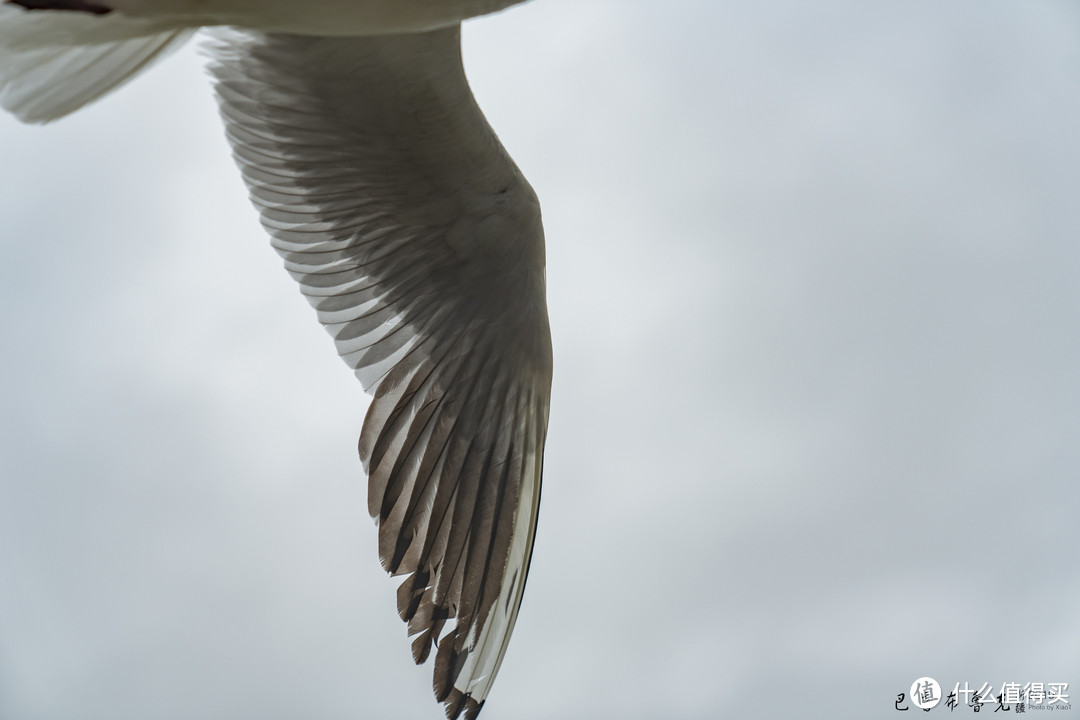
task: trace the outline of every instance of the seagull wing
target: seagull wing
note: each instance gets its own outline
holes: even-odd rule
[[[536,196],[479,111],[465,78],[460,53],[460,25],[422,34],[352,38],[323,38],[217,30],[209,52],[221,109],[234,153],[273,244],[372,399],[358,446],[369,480],[369,511],[378,524],[380,561],[391,574],[406,576],[398,592],[398,613],[407,622],[415,661],[422,664],[435,646],[434,688],[449,717],[475,718],[490,689],[506,649],[522,596],[536,527],[551,378],[551,347],[546,313],[543,234]]]
[[[25,122],[40,123],[51,121],[71,113],[128,81],[179,47],[194,33],[194,29],[172,28],[166,24],[112,15],[101,17],[81,13],[29,11],[0,1],[0,106]]]

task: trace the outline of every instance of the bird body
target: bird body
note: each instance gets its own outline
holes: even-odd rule
[[[459,21],[468,15],[499,9],[514,2],[277,2],[119,2],[104,14],[84,8],[33,10],[0,4],[0,103],[26,121],[47,121],[71,112],[130,78],[189,37],[197,23],[239,25],[213,31],[208,53],[227,137],[273,246],[332,337],[340,354],[372,397],[358,446],[369,484],[369,511],[379,525],[379,560],[390,574],[405,576],[398,592],[398,613],[408,625],[414,660],[421,664],[434,650],[434,691],[450,717],[476,718],[499,670],[520,606],[535,536],[551,377],[551,349],[545,298],[544,243],[538,199],[476,106],[462,69]],[[337,33],[319,35],[338,19]]]
[[[292,0],[109,0],[105,4],[116,12],[132,18],[165,19],[187,26],[233,25],[259,29],[267,31],[328,36],[343,36],[426,31],[455,24],[469,18],[501,10],[524,0],[310,0],[303,2]]]

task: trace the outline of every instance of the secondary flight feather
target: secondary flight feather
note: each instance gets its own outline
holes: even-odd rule
[[[521,603],[536,528],[551,376],[551,350],[545,301],[544,242],[537,197],[487,123],[471,95],[460,60],[460,21],[518,1],[324,0],[306,3],[252,3],[247,0],[97,3],[25,0],[0,4],[0,104],[27,122],[46,122],[70,113],[129,79],[185,41],[199,26],[235,26],[212,30],[208,53],[227,136],[272,244],[335,341],[339,353],[373,397],[359,440],[359,453],[369,479],[369,511],[379,525],[379,556],[384,569],[403,578],[398,593],[398,614],[408,625],[415,662],[434,656],[434,691],[450,718],[476,718],[499,670]]]

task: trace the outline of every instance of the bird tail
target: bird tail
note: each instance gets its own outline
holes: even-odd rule
[[[102,15],[65,11],[31,11],[0,1],[0,106],[26,123],[45,123],[70,114],[126,82],[182,44],[194,33],[195,29],[170,27],[158,22],[125,17],[113,13]]]

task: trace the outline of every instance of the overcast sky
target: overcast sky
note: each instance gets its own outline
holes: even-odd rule
[[[555,371],[542,510],[529,585],[513,641],[483,716],[488,719],[895,718],[894,697],[924,674],[945,686],[1068,681],[1074,704],[1080,700],[1080,12],[1072,0],[662,2],[539,0],[466,26],[466,67],[480,104],[544,204]],[[367,400],[267,242],[230,158],[194,45],[98,105],[43,129],[0,118],[0,718],[7,720],[438,719],[428,668],[413,667],[391,580],[380,570],[356,445]]]

